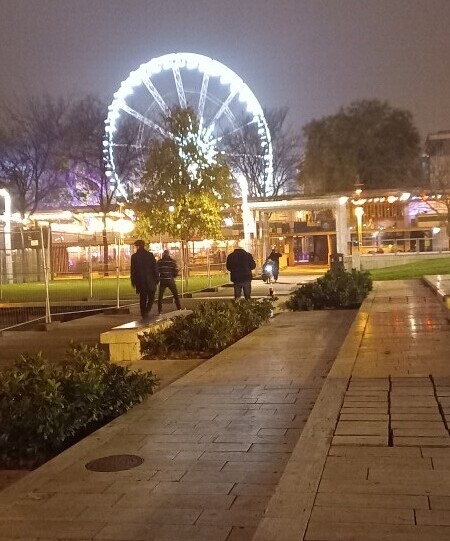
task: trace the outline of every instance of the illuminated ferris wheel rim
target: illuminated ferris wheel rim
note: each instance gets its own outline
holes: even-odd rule
[[[127,98],[131,96],[135,88],[145,86],[164,115],[168,115],[171,109],[151,80],[152,76],[168,71],[172,71],[174,78],[178,97],[179,105],[183,108],[187,107],[186,96],[182,81],[180,70],[184,69],[196,71],[202,74],[202,82],[197,111],[201,125],[203,124],[203,114],[208,91],[209,78],[218,77],[221,85],[230,87],[228,97],[222,101],[214,117],[205,128],[211,134],[215,124],[223,114],[232,115],[228,105],[236,98],[245,105],[246,111],[252,118],[252,122],[257,122],[258,132],[264,152],[263,158],[265,162],[265,177],[271,181],[273,170],[273,156],[270,132],[261,106],[255,95],[244,81],[232,70],[218,61],[206,56],[194,53],[179,52],[181,53],[171,53],[152,59],[148,62],[140,65],[138,69],[132,71],[113,95],[113,100],[108,109],[108,114],[105,123],[105,158],[107,166],[107,174],[110,178],[112,183],[121,194],[125,195],[115,168],[114,149],[114,136],[117,130],[117,123],[123,112],[127,113],[163,135],[167,135],[158,124],[131,108],[126,102]]]

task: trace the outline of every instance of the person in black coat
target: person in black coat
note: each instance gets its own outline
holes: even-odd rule
[[[276,247],[272,245],[272,250],[268,257],[268,259],[272,260],[273,264],[272,272],[275,283],[278,279],[279,273],[279,261],[282,256],[282,254],[276,251]]]
[[[173,296],[177,309],[181,310],[181,305],[175,281],[175,278],[178,274],[178,269],[175,260],[170,255],[169,250],[164,250],[162,257],[157,263],[160,280],[158,298],[158,313],[162,314],[162,302],[165,289],[169,288]]]
[[[156,260],[153,254],[145,249],[145,244],[143,240],[138,240],[133,244],[137,247],[137,251],[131,256],[131,271],[130,276],[132,285],[136,290],[140,297],[140,310],[143,318],[147,317],[152,307],[154,300],[157,286],[159,281],[159,277]]]
[[[233,252],[228,255],[226,262],[226,267],[230,272],[230,277],[234,287],[234,294],[235,300],[240,298],[243,290],[245,299],[251,299],[251,290],[252,270],[256,269],[256,264],[252,255],[243,249],[238,247]]]

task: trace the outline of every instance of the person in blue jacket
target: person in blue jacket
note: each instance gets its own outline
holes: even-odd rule
[[[162,314],[162,302],[165,289],[168,288],[171,292],[178,311],[181,309],[181,305],[176,284],[175,279],[178,274],[178,268],[175,260],[170,255],[170,250],[164,250],[162,257],[157,263],[160,280],[158,298],[158,314]]]

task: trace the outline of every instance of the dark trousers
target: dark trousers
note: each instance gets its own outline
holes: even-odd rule
[[[234,288],[234,295],[235,299],[239,299],[241,297],[242,291],[246,300],[249,300],[251,297],[251,281],[247,281],[249,282],[235,283],[233,284]]]
[[[142,317],[147,316],[151,310],[152,306],[154,302],[156,290],[153,289],[149,290],[139,291],[140,299],[140,309]]]
[[[173,296],[177,309],[179,310],[181,309],[181,305],[178,293],[176,284],[174,279],[170,280],[160,280],[159,286],[158,301],[158,312],[161,313],[162,309],[162,302],[164,293],[166,288],[169,288]]]
[[[279,265],[274,263],[272,272],[273,274],[274,280],[276,281],[278,280],[279,272]]]

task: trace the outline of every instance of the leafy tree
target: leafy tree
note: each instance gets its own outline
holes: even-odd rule
[[[304,186],[306,193],[322,193],[352,190],[356,182],[362,182],[366,188],[402,187],[420,185],[420,138],[417,130],[413,123],[412,116],[408,111],[393,107],[386,102],[375,100],[363,100],[354,102],[334,115],[317,120],[313,120],[304,126],[305,151],[300,164],[299,183]]]
[[[73,201],[92,208],[102,213],[103,229],[102,233],[103,243],[104,272],[108,272],[108,246],[106,218],[108,213],[115,209],[118,195],[117,186],[106,173],[103,142],[104,138],[104,120],[107,115],[107,106],[98,97],[88,96],[74,103],[71,109],[69,121],[70,127],[66,155],[67,187]],[[119,144],[116,150],[116,168],[119,178],[130,178],[136,163],[137,154],[134,142],[136,137],[129,125],[124,125],[121,130]]]
[[[223,163],[221,155],[216,152],[200,127],[199,122],[192,108],[174,108],[163,121],[164,129],[170,136],[154,140],[151,145],[145,171],[142,178],[140,190],[135,199],[135,208],[138,214],[138,223],[137,230],[143,238],[148,239],[157,234],[165,234],[185,242],[195,237],[208,238],[221,238],[222,208],[231,203],[231,185],[229,168]]]
[[[21,103],[17,102],[4,104],[0,111],[0,174],[4,186],[11,191],[14,207],[23,217],[27,214],[33,214],[38,208],[57,203],[62,191],[60,174],[63,168],[62,154],[69,106],[67,101],[60,99],[55,101],[48,96],[41,98],[30,98]]]
[[[300,153],[300,137],[292,132],[291,128],[286,125],[288,108],[280,108],[265,111],[265,115],[271,136],[273,148],[273,180],[268,183],[264,173],[265,163],[262,158],[260,141],[254,128],[250,123],[243,123],[243,129],[233,134],[227,145],[227,151],[232,173],[243,175],[247,180],[249,188],[249,195],[253,197],[273,197],[290,191],[294,188]]]

